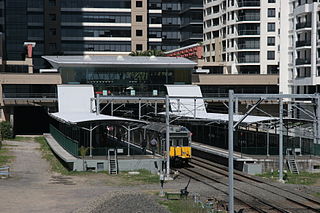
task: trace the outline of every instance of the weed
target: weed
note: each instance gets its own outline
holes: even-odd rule
[[[161,200],[158,202],[162,205],[166,206],[169,210],[170,212],[175,213],[207,213],[208,211],[208,209],[204,209],[197,205],[192,201],[188,200]]]
[[[14,156],[9,155],[9,151],[5,148],[2,148],[0,151],[0,166],[1,166],[8,164],[13,158],[14,160]]]
[[[291,184],[298,184],[307,185],[311,185],[315,184],[320,177],[320,173],[316,173],[300,172],[300,174],[297,174],[287,173],[287,179],[286,183]],[[277,172],[270,172],[259,175],[257,175],[263,177],[268,178],[275,181],[278,180],[279,173]]]
[[[51,150],[44,137],[35,137],[34,140],[40,144],[40,149],[42,153],[42,157],[48,161],[51,167],[51,170],[55,172],[57,172],[61,174],[68,175],[69,173],[69,172],[61,163],[53,153]]]

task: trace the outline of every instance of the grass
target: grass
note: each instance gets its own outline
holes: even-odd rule
[[[129,185],[134,184],[145,183],[147,184],[158,183],[160,182],[159,177],[158,175],[154,174],[153,175],[150,171],[143,169],[139,170],[138,169],[139,174],[132,175],[127,172],[121,172],[119,173],[119,177],[123,179],[125,183]]]
[[[30,137],[16,136],[16,137],[11,139],[7,139],[5,140],[16,141],[33,141],[34,139],[34,137]]]
[[[48,161],[51,167],[51,170],[58,173],[65,175],[67,175],[70,173],[61,163],[56,157],[51,150],[44,137],[35,137],[34,140],[40,144],[40,149],[42,153],[42,157]]]
[[[313,194],[315,197],[320,197],[320,192],[317,192]]]
[[[63,166],[63,165],[57,158],[53,153],[46,141],[44,137],[35,137],[34,140],[40,144],[40,149],[42,153],[42,157],[49,162],[52,171],[55,172],[59,173],[63,175],[70,175],[83,176],[97,174],[94,172],[88,172],[70,171]],[[120,172],[119,175],[115,176],[121,180],[121,182],[127,185],[132,185],[145,183],[148,184],[155,183],[159,183],[159,176],[152,173],[146,170],[137,170],[141,173],[137,175],[130,175],[129,172]],[[109,176],[107,172],[103,171],[105,172],[98,172],[108,176]]]
[[[171,213],[207,213],[208,211],[208,209],[201,208],[201,207],[196,205],[193,201],[189,200],[161,200],[158,202],[162,205],[167,207]]]
[[[15,157],[10,155],[9,156],[9,151],[5,148],[2,147],[0,150],[0,166],[3,166],[9,163],[10,163],[10,161]]]
[[[297,174],[287,173],[287,178],[286,183],[291,184],[296,184],[309,185],[313,185],[317,183],[320,177],[320,173],[316,173],[300,172],[300,174]],[[268,178],[277,182],[279,174],[278,172],[267,172],[269,173],[265,173],[257,176]]]

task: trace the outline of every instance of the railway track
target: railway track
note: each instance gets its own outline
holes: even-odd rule
[[[236,171],[234,172],[235,188],[235,200],[242,204],[245,208],[251,212],[269,212],[298,213],[311,212],[320,212],[320,200],[306,194],[303,194],[283,188],[280,188],[277,184],[266,181],[258,177],[250,176],[240,172]],[[228,187],[227,182],[228,174],[227,167],[196,157],[194,157],[188,168],[179,169],[180,173],[199,181],[227,195]]]

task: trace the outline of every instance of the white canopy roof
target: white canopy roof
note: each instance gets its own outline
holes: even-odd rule
[[[143,121],[137,120],[124,118],[120,117],[105,115],[100,114],[98,115],[95,113],[80,112],[76,112],[72,113],[70,112],[64,113],[58,112],[56,113],[51,113],[50,115],[54,118],[62,122],[66,123],[77,124],[82,122],[97,121],[113,121],[141,123],[146,123]]]
[[[129,119],[125,118],[112,116],[93,113],[92,110],[95,110],[95,106],[94,102],[90,103],[92,98],[94,98],[94,91],[92,85],[58,85],[58,104],[59,112],[55,113],[51,113],[50,116],[62,122],[75,124],[83,122],[96,121],[118,121],[140,123],[146,123],[146,122],[138,120]]]
[[[228,114],[216,113],[207,113],[205,105],[204,100],[199,98],[203,97],[199,86],[195,85],[166,85],[169,97],[186,97],[178,99],[174,98],[170,98],[171,114],[174,115],[183,117],[188,118],[192,118],[211,121],[224,122],[228,122],[229,118],[228,119]],[[274,120],[278,118],[259,116],[250,116],[249,114],[243,122],[248,124]],[[243,115],[234,115],[234,122],[239,121]],[[197,99],[193,99],[196,97]]]
[[[227,122],[229,121],[228,114],[216,113],[205,113],[207,114],[202,114],[196,115],[195,119],[211,121],[223,122]],[[262,122],[274,120],[278,118],[276,118],[261,116],[252,116],[248,115],[242,122],[243,123],[249,124]],[[180,117],[189,118],[194,118],[194,116],[189,114],[184,115],[180,113],[180,114],[173,112],[172,111],[171,115],[182,116]],[[242,117],[244,115],[234,115],[233,120],[234,118],[234,122],[238,122]]]
[[[96,55],[92,56],[85,55],[87,56],[41,56],[46,60],[56,69],[63,67],[74,67],[75,65],[78,67],[98,66],[109,67],[134,67],[139,68],[143,67],[168,68],[193,68],[198,64],[188,59],[180,57],[174,57],[136,56],[100,56]]]

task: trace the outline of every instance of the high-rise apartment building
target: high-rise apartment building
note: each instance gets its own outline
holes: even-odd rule
[[[320,92],[320,29],[319,31],[320,23],[320,5],[319,0],[293,0],[291,1],[285,1],[281,2],[282,13],[281,22],[281,35],[283,48],[281,48],[280,68],[285,71],[280,77],[280,84],[284,92],[306,94],[311,93]]]
[[[107,55],[127,54],[133,51],[142,51],[150,49],[169,50],[193,43],[202,41],[202,2],[195,0],[126,0],[4,0],[3,5],[5,10],[4,19],[5,59],[10,60],[23,60],[25,53],[24,42],[29,41],[37,43],[34,49],[34,61],[35,69],[45,67],[45,62],[41,59],[41,55],[75,55],[84,54]],[[17,67],[8,67],[7,71],[19,71]]]
[[[279,44],[279,10],[280,0],[204,0],[204,57],[206,62],[214,67],[213,72],[227,74],[278,74],[279,52],[278,48]]]

